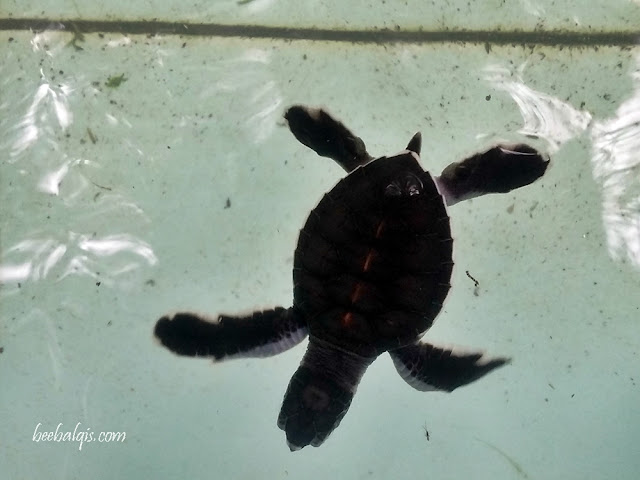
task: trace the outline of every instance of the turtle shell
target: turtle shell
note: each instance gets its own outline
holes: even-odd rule
[[[294,304],[307,318],[309,333],[342,349],[364,356],[376,356],[385,351],[415,342],[424,334],[440,311],[450,287],[449,283],[453,266],[450,224],[445,205],[430,174],[420,167],[417,154],[406,151],[396,156],[379,158],[354,170],[325,195],[310,215],[300,234],[294,260]]]

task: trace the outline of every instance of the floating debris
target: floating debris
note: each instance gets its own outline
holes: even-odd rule
[[[476,440],[484,444],[488,447],[495,451],[503,457],[513,468],[520,476],[522,478],[526,480],[530,479],[529,475],[526,473],[519,463],[499,448],[492,444],[476,437]]]
[[[124,73],[118,76],[110,76],[105,84],[107,87],[111,88],[115,88],[119,87],[122,83],[128,80],[124,75],[126,75]]]
[[[98,139],[89,127],[87,127],[87,133],[91,142],[94,144],[96,144]]]
[[[92,181],[90,181],[93,185],[101,189],[109,191],[112,191],[112,188],[110,187],[103,186]]]
[[[465,271],[465,272],[468,278],[470,278],[474,283],[474,296],[479,296],[479,282],[470,274],[468,270]]]
[[[430,435],[426,423],[425,423],[422,428],[423,428],[425,435],[425,436],[428,442],[430,439]]]
[[[73,22],[71,26],[73,30],[73,36],[71,40],[67,43],[67,46],[71,46],[77,51],[82,51],[83,49],[81,46],[77,45],[77,42],[84,42],[85,38],[83,34]]]

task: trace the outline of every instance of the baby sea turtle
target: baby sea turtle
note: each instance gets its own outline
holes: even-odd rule
[[[359,381],[369,365],[383,352],[389,353],[402,379],[420,391],[435,390],[451,391],[476,380],[509,361],[505,358],[486,359],[480,352],[457,352],[419,341],[435,320],[449,291],[453,263],[450,224],[445,205],[488,193],[504,193],[531,183],[543,175],[549,161],[528,145],[498,146],[445,168],[440,177],[434,177],[420,167],[421,134],[416,133],[405,150],[394,156],[374,159],[367,153],[364,142],[324,110],[294,105],[284,115],[295,138],[321,156],[333,159],[349,173],[313,209],[299,235],[293,266],[294,299],[292,308],[279,307],[245,316],[221,315],[213,319],[194,313],[179,313],[158,319],[154,334],[164,346],[179,355],[208,357],[218,360],[234,357],[264,357],[281,353],[309,337],[309,346],[287,389],[278,419],[278,426],[285,431],[290,450],[321,445],[346,414]]]

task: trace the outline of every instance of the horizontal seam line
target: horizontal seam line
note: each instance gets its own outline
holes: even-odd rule
[[[493,45],[533,45],[579,47],[613,46],[630,47],[640,44],[640,32],[596,32],[590,33],[553,30],[555,31],[451,30],[438,31],[390,29],[383,28],[377,29],[350,30],[251,25],[152,21],[118,21],[22,18],[0,18],[0,31],[29,30],[38,31],[51,30],[85,33],[105,33],[142,34],[153,35],[158,34],[188,36],[253,38],[266,38],[282,40],[301,40],[374,44],[401,43],[427,44],[432,43],[483,43]]]

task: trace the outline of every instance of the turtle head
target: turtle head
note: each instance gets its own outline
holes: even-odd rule
[[[402,172],[397,176],[385,187],[384,194],[389,197],[410,197],[421,194],[423,190],[423,183],[418,176],[411,172]]]
[[[317,338],[312,338],[300,366],[293,376],[286,391],[277,424],[286,434],[288,447],[293,451],[301,449],[308,445],[316,447],[322,444],[332,431],[337,428],[349,407],[359,381],[367,367],[374,360],[339,350]]]
[[[400,199],[404,199],[422,194],[424,191],[424,185],[423,181],[420,177],[425,174],[419,164],[420,159],[419,155],[415,150],[420,150],[420,134],[418,133],[413,137],[406,150],[392,157],[382,157],[384,161],[377,163],[379,177],[382,183],[384,196],[391,199],[395,198]]]

